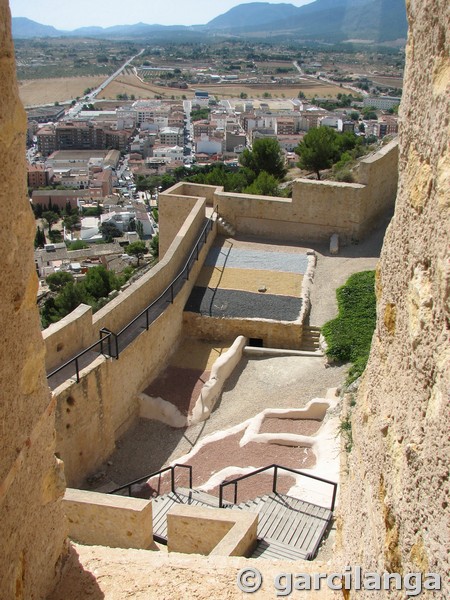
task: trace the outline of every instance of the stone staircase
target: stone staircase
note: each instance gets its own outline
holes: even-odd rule
[[[301,345],[300,350],[304,351],[313,352],[323,355],[319,345],[321,329],[318,327],[308,325],[304,325],[303,328],[302,341]]]
[[[227,222],[224,218],[220,216],[217,218],[217,222],[220,230],[220,233],[225,233],[231,237],[235,235],[235,230],[230,223]]]

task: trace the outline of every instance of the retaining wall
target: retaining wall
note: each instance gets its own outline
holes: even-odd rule
[[[191,271],[192,275],[175,298],[173,304],[168,304],[166,310],[128,346],[120,352],[119,360],[101,356],[81,372],[81,379],[79,384],[69,380],[53,391],[57,399],[56,432],[56,443],[58,455],[64,460],[67,482],[72,487],[78,487],[85,477],[97,469],[113,450],[116,441],[139,415],[138,394],[150,384],[163,368],[181,338],[183,309],[204,260],[214,240],[215,232],[214,228]]]

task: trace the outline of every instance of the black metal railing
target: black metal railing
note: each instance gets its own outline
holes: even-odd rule
[[[201,250],[207,241],[209,233],[213,228],[214,222],[214,216],[218,217],[218,208],[216,207],[213,213],[204,226],[183,268],[161,294],[117,333],[105,328],[100,330],[100,339],[53,371],[47,374],[47,380],[73,364],[77,383],[80,381],[80,358],[98,348],[98,353],[119,359],[120,352],[140,334],[144,327],[147,331],[150,326],[164,311],[167,303],[173,303],[176,296],[182,288],[185,281],[189,280],[190,273],[199,256]],[[106,343],[107,352],[103,351]]]
[[[155,477],[163,474],[169,471],[171,472],[171,490],[174,494],[176,489],[175,480],[175,472],[177,468],[183,468],[189,470],[189,489],[192,489],[192,465],[177,464],[165,468],[158,471],[145,476],[123,485],[109,492],[109,494],[118,494],[121,492],[126,491],[128,492],[128,496],[132,497],[132,486],[141,484]]]
[[[277,493],[278,470],[282,470],[294,473],[333,486],[333,490],[330,510],[333,512],[335,505],[337,490],[337,483],[332,481],[328,480],[300,471],[290,468],[281,466],[281,465],[272,464],[243,475],[231,480],[222,482],[219,487],[219,507],[223,508],[223,489],[227,486],[234,485],[234,499],[233,504],[237,504],[238,492],[238,483],[242,480],[252,477],[273,468],[272,492]]]
[[[100,330],[100,340],[94,343],[82,351],[74,357],[59,367],[47,374],[47,379],[49,379],[70,365],[73,365],[77,383],[79,383],[80,379],[80,362],[83,357],[90,352],[94,351],[98,346],[98,353],[101,354],[111,356],[111,337],[113,336],[112,332],[107,332],[107,330]],[[109,352],[107,353],[104,352],[104,346],[105,340],[108,344]],[[105,337],[102,335],[105,334]]]

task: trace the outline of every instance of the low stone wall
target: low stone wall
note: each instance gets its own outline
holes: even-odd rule
[[[232,373],[242,357],[243,351],[248,341],[245,337],[239,336],[228,350],[214,362],[208,381],[203,385],[191,415],[185,415],[172,403],[160,397],[153,397],[143,393],[139,394],[139,414],[141,418],[158,420],[172,427],[179,428],[195,425],[209,418],[211,413],[227,379]]]
[[[167,515],[168,541],[168,552],[177,552],[187,554],[214,555],[219,556],[250,556],[257,542],[257,535],[258,515],[250,512],[238,511],[226,511],[222,509],[206,508],[197,506],[175,505],[169,511]]]
[[[203,386],[199,397],[193,410],[192,415],[188,421],[188,425],[194,425],[207,419],[211,413],[227,380],[241,360],[244,348],[249,340],[243,336],[238,336],[232,346],[213,363],[209,380]]]
[[[185,336],[213,341],[218,339],[227,340],[242,335],[248,338],[262,339],[264,347],[298,349],[301,344],[303,325],[299,322],[284,322],[280,321],[234,318],[228,319],[202,316],[196,313],[187,312],[183,313],[183,332]]]
[[[274,240],[298,242],[329,242],[330,237],[337,232],[341,243],[346,244],[353,239],[358,240],[378,224],[379,220],[394,207],[397,188],[398,170],[398,145],[396,139],[372,156],[361,161],[358,174],[358,183],[348,183],[299,179],[294,182],[292,198],[284,198],[223,192],[223,187],[181,183],[166,191],[162,197],[173,204],[173,208],[176,213],[183,202],[188,202],[195,196],[205,198],[208,206],[218,206],[219,214],[240,234],[260,236],[267,236]]]
[[[82,304],[73,311],[58,322],[51,325],[42,332],[43,337],[46,349],[46,366],[49,371],[55,368],[77,354],[81,349],[89,346],[97,340],[99,334],[93,330],[93,318],[92,307],[84,304]]]
[[[63,508],[69,524],[69,537],[73,540],[83,544],[100,545],[116,548],[125,548],[148,549],[153,546],[152,507],[151,501],[137,498],[124,497],[119,495],[105,494],[67,488],[63,502]]]

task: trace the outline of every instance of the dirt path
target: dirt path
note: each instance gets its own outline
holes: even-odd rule
[[[327,248],[320,246],[314,247],[317,253],[317,263],[313,286],[311,292],[311,303],[310,324],[316,326],[322,326],[337,315],[337,306],[335,290],[344,284],[349,277],[354,273],[362,271],[375,269],[379,259],[385,231],[389,221],[387,221],[364,241],[356,245],[351,245],[342,249],[338,256],[331,256]]]

